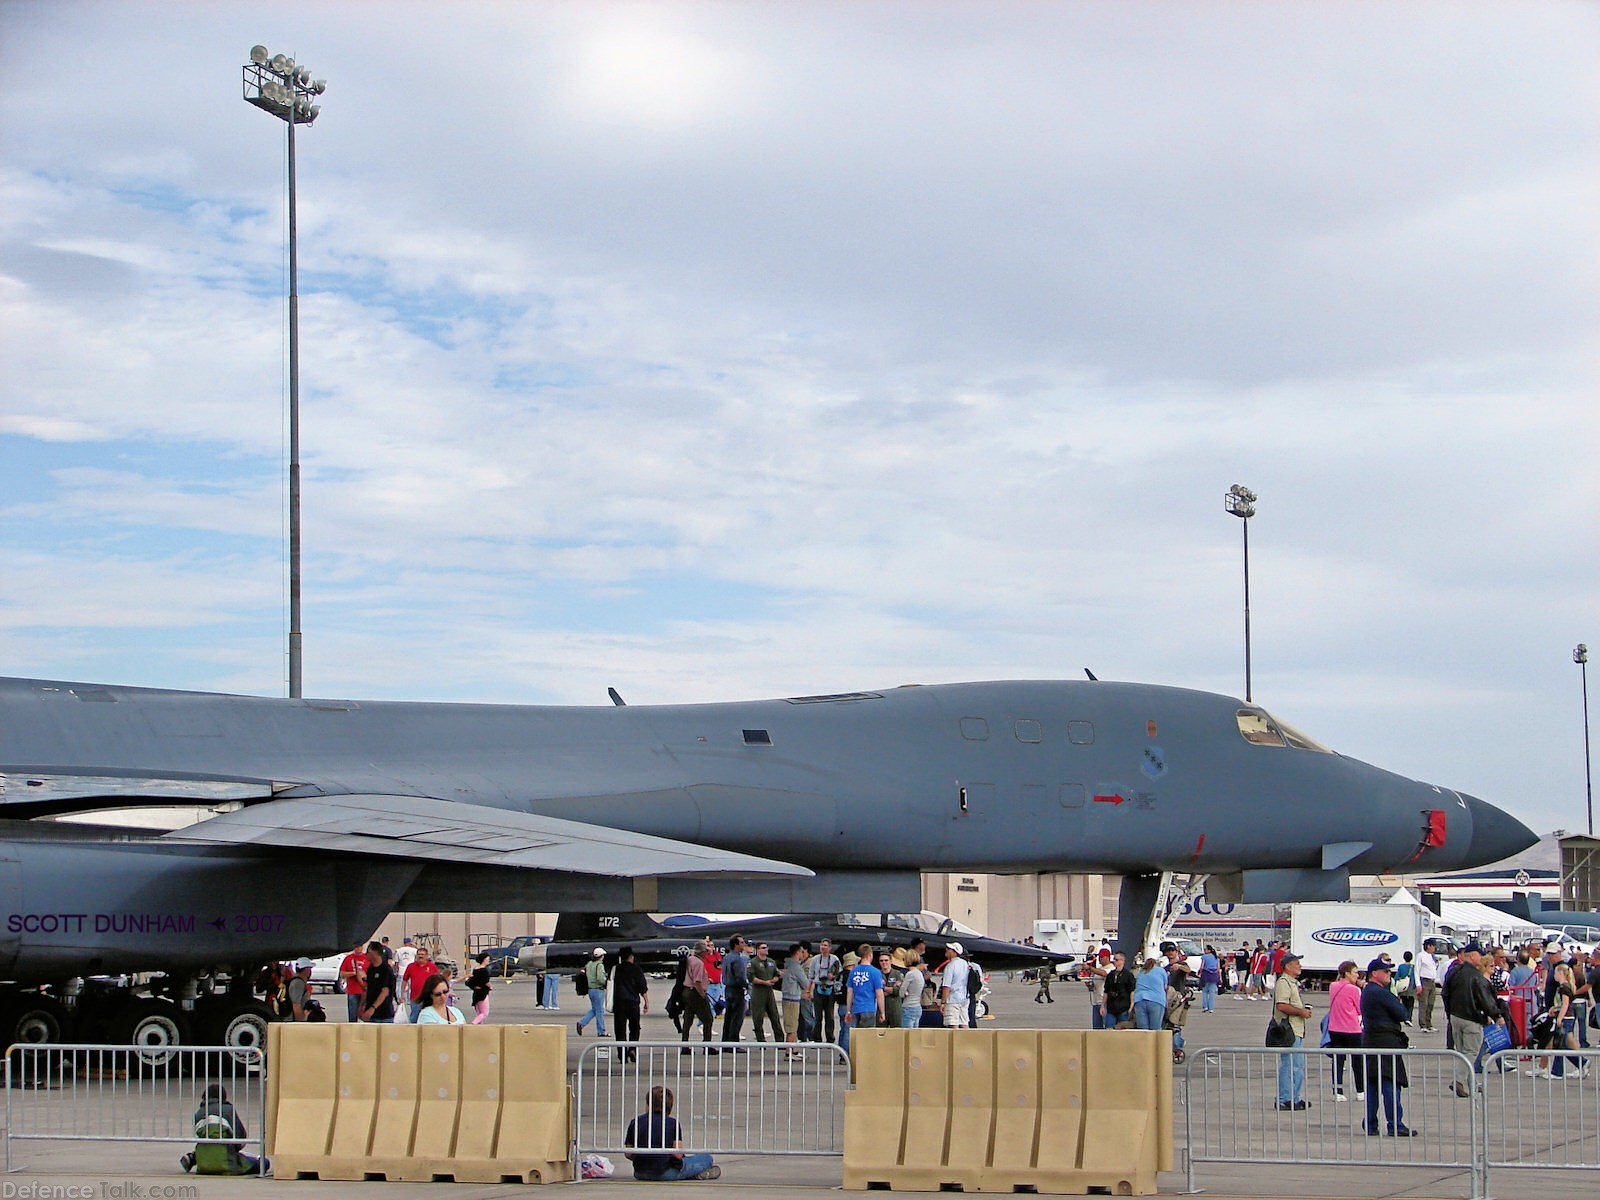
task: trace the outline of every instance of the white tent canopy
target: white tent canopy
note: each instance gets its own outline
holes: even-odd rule
[[[1458,932],[1493,933],[1500,939],[1523,941],[1540,938],[1542,931],[1540,926],[1486,905],[1472,902],[1444,900],[1441,904],[1440,923]]]
[[[1492,934],[1499,939],[1529,940],[1540,936],[1542,931],[1540,926],[1484,904],[1465,901],[1442,900],[1439,924],[1459,933]],[[1416,898],[1406,887],[1399,887],[1387,903],[1422,907]]]

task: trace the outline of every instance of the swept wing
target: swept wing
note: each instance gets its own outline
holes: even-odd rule
[[[343,794],[300,799],[281,799],[229,812],[170,833],[167,838],[239,845],[257,845],[364,854],[405,859],[548,870],[617,877],[660,876],[812,876],[810,869],[790,863],[570,820],[414,796]]]

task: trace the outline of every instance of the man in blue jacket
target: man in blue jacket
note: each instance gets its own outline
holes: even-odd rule
[[[1402,1050],[1410,1045],[1403,1026],[1407,1018],[1403,1003],[1391,990],[1393,963],[1383,959],[1375,959],[1368,965],[1368,980],[1361,994],[1361,1009],[1363,1025],[1362,1046],[1371,1050]],[[1404,1124],[1400,1091],[1409,1085],[1403,1057],[1393,1053],[1370,1055],[1365,1068],[1365,1091],[1366,1115],[1363,1129],[1370,1136],[1378,1136],[1378,1107],[1381,1096],[1388,1134],[1398,1137],[1415,1137],[1417,1132]]]

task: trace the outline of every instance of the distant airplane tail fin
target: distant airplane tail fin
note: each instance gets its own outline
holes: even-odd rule
[[[553,940],[558,943],[581,942],[611,942],[671,936],[671,932],[644,914],[628,912],[612,914],[594,913],[562,913],[558,915]]]

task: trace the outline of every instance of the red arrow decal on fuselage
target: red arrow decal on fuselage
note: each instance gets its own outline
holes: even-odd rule
[[[1109,795],[1094,795],[1093,800],[1097,803],[1107,803],[1119,805],[1124,802],[1126,798],[1117,794]]]

